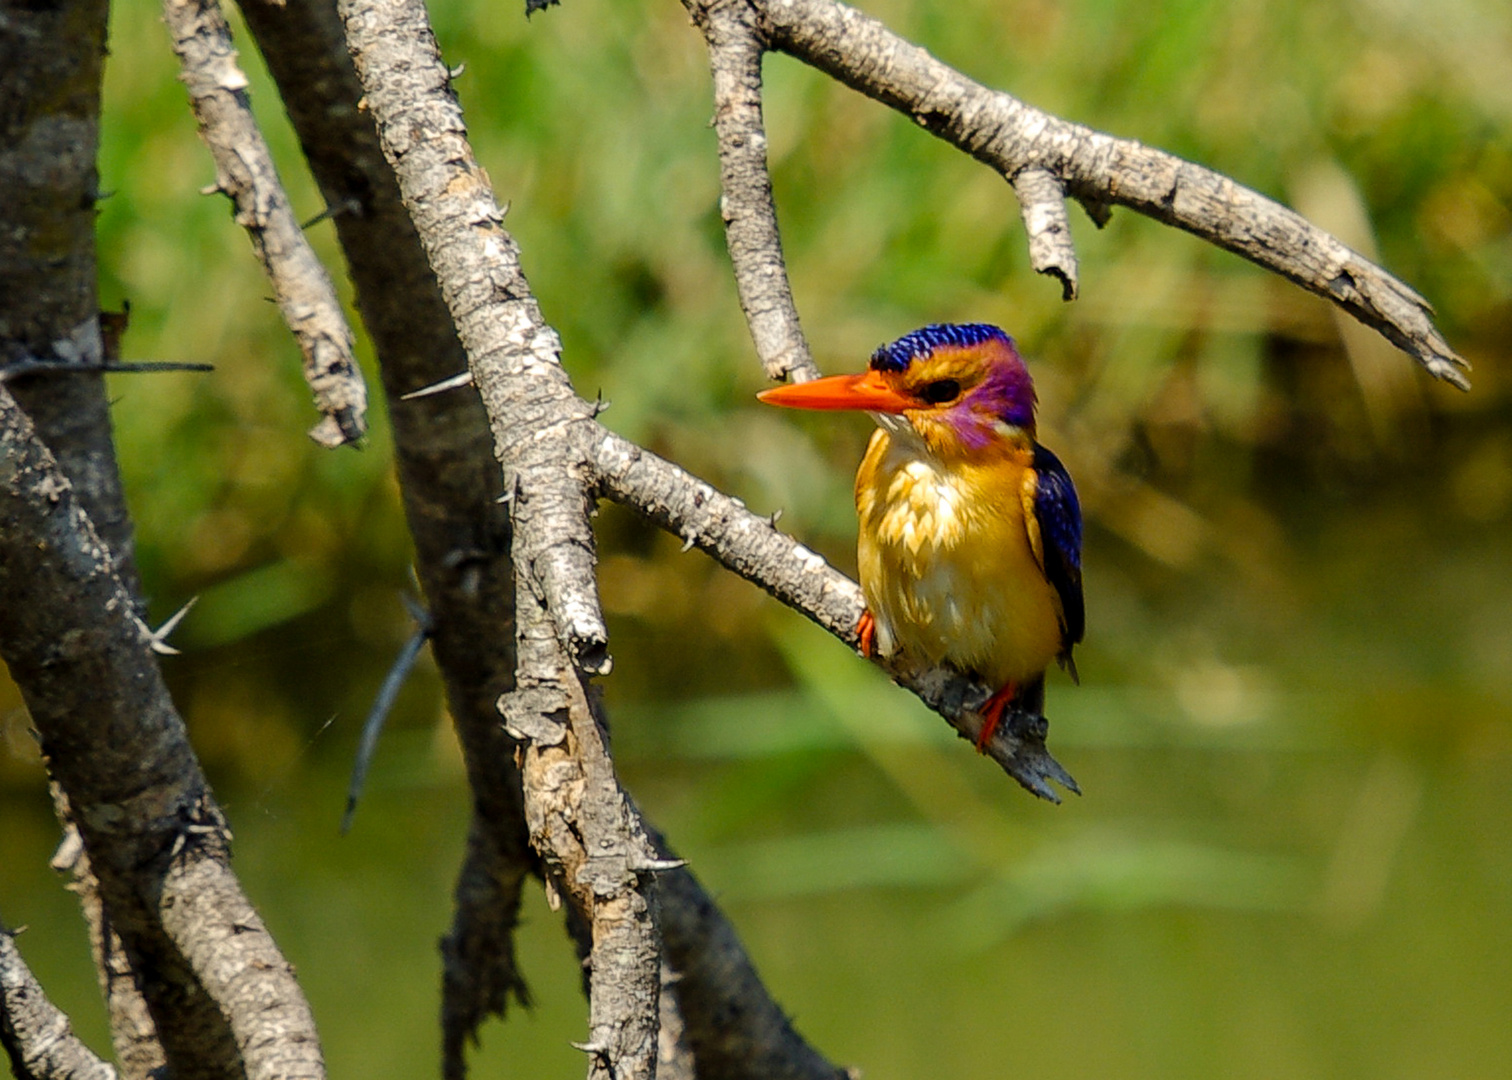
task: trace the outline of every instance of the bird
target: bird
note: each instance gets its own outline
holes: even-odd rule
[[[869,411],[877,424],[855,478],[859,581],[866,606],[857,626],[862,655],[905,656],[918,663],[949,666],[997,688],[979,710],[983,723],[974,742],[984,754],[1006,711],[1043,715],[1045,674],[1053,660],[1079,682],[1072,653],[1086,630],[1082,578],[1082,517],[1074,482],[1056,455],[1036,441],[1036,395],[1032,378],[1012,338],[995,324],[928,324],[874,350],[866,371],[774,387],[757,395],[765,403],[789,408]]]

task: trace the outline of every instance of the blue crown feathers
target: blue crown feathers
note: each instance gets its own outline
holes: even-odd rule
[[[871,369],[888,372],[903,372],[914,359],[928,356],[941,347],[972,347],[994,339],[1013,347],[1012,339],[1001,329],[994,325],[982,323],[962,324],[931,324],[880,347],[871,355],[870,363]]]

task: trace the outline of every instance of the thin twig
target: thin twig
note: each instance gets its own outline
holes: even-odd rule
[[[709,48],[715,106],[714,119],[721,165],[721,212],[740,301],[758,354],[769,378],[805,381],[819,375],[801,327],[783,255],[767,160],[767,140],[762,117],[762,57],[765,45],[756,26],[754,8],[745,0],[716,0],[710,4],[689,0],[685,4],[704,34]]]
[[[41,373],[144,373],[171,372],[211,372],[215,370],[213,365],[201,363],[181,362],[106,362],[94,364],[83,364],[68,360],[51,360],[36,358],[27,358],[0,365],[0,381],[8,381],[23,376]]]
[[[237,65],[229,28],[216,0],[164,0],[164,12],[202,136],[216,163],[217,179],[211,190],[224,192],[235,204],[237,221],[246,229],[273,288],[275,299],[304,356],[304,374],[323,418],[309,433],[317,443],[329,447],[358,441],[365,432],[366,390],[353,353],[353,338],[331,281],[300,228],[246,97],[247,79]]]
[[[1096,216],[1108,205],[1123,205],[1230,250],[1330,300],[1413,356],[1433,375],[1466,390],[1468,363],[1449,346],[1432,322],[1430,304],[1408,286],[1294,212],[1216,172],[1132,140],[1116,138],[1044,113],[1005,93],[982,86],[891,31],[880,22],[836,0],[748,0],[758,9],[773,46],[910,117],[914,122],[1011,178],[1032,167],[1053,175]]]

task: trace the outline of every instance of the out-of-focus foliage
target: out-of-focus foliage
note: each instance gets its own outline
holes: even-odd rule
[[[767,60],[769,144],[788,257],[806,327],[827,370],[857,368],[875,345],[929,320],[996,320],[1017,336],[1039,379],[1042,435],[1076,475],[1090,520],[1083,687],[1051,677],[1052,745],[1088,793],[1059,810],[1033,803],[902,693],[794,615],[618,510],[601,515],[603,581],[618,665],[608,683],[619,759],[636,793],[735,915],[772,987],[821,1047],[872,1076],[1491,1077],[1512,1072],[1512,838],[1504,795],[1512,778],[1512,418],[1507,371],[1512,298],[1512,10],[1494,0],[1183,3],[885,0],[866,9],[972,75],[1066,118],[1173,150],[1290,204],[1390,267],[1434,301],[1448,339],[1477,366],[1471,395],[1432,383],[1391,347],[1285,282],[1122,210],[1101,233],[1075,214],[1084,298],[1070,306],[1028,270],[1015,205],[1003,181],[892,114],[780,56]],[[313,420],[291,345],[223,200],[196,194],[212,177],[151,6],[121,4],[112,27],[100,239],[103,303],[133,305],[128,357],[213,361],[215,374],[117,378],[115,415],[146,581],[159,617],[199,594],[167,669],[240,837],[240,867],[313,993],[335,1071],[397,1077],[429,1066],[437,937],[465,818],[461,776],[430,670],[406,689],[353,837],[336,842],[343,769],[380,676],[406,634],[407,552],[381,413],[365,451],[320,452],[301,435]],[[534,18],[482,0],[440,0],[433,12],[469,121],[579,390],[613,402],[604,420],[744,498],[847,568],[853,564],[849,485],[867,425],[766,410],[723,254],[704,48],[676,2],[573,0]],[[43,867],[48,826],[41,775],[13,689],[2,690],[0,913],[37,929],[21,941],[57,996],[98,1034],[82,936]],[[581,1068],[565,1044],[583,1031],[569,951],[537,904],[522,945],[540,1009],[487,1036],[481,1076],[510,1061],[536,1076]],[[255,57],[243,57],[300,211],[320,209]],[[339,267],[328,225],[311,236]]]

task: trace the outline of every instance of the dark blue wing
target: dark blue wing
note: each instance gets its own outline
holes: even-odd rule
[[[1082,520],[1078,499],[1072,479],[1058,458],[1049,449],[1034,443],[1032,464],[1036,477],[1033,509],[1043,550],[1043,568],[1047,579],[1055,590],[1061,602],[1063,660],[1069,663],[1072,646],[1084,639],[1085,619],[1081,567]]]

